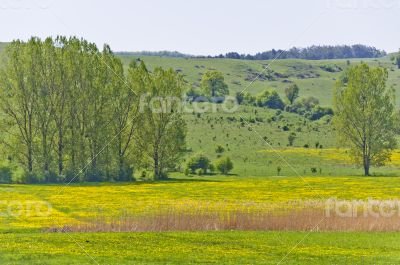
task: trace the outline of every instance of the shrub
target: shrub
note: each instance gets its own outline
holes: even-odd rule
[[[256,102],[258,106],[263,107],[267,107],[272,109],[276,109],[283,110],[285,107],[285,105],[283,101],[280,97],[278,93],[275,91],[271,91],[265,90],[265,91],[258,95],[256,99]]]
[[[256,97],[252,96],[250,93],[246,92],[244,92],[243,95],[243,101],[241,101],[245,104],[254,105],[256,102]]]
[[[289,146],[293,146],[294,142],[294,141],[296,138],[297,137],[295,133],[290,133],[292,134],[289,134],[288,138]]]
[[[311,120],[318,120],[325,116],[329,115],[333,115],[333,111],[331,108],[319,106],[319,100],[313,97],[307,97],[309,98],[304,98],[290,106],[286,106],[285,110],[289,112],[296,113],[305,117]]]
[[[198,169],[203,169],[205,173],[209,167],[210,163],[210,160],[204,154],[200,153],[191,157],[187,163],[186,167],[190,170],[191,173],[193,173]]]
[[[191,173],[189,168],[187,166],[184,171],[185,176],[189,176],[190,174]]]
[[[238,104],[242,104],[244,100],[244,96],[242,92],[236,92],[236,95],[235,96]]]
[[[233,163],[229,157],[225,157],[218,159],[215,163],[217,170],[223,174],[228,174],[233,168]]]
[[[333,111],[332,109],[327,107],[315,106],[307,113],[306,113],[305,117],[311,120],[318,120],[325,116],[329,115],[333,115]]]
[[[52,171],[50,171],[45,173],[44,172],[43,178],[46,183],[57,183],[61,182],[61,178],[57,175],[58,174]]]
[[[1,166],[3,167],[0,167],[0,183],[11,183],[12,181],[12,172],[10,168],[5,166]]]
[[[196,169],[196,174],[200,176],[205,174],[206,173],[204,169],[200,168]]]
[[[102,171],[97,169],[90,169],[86,171],[85,176],[85,181],[92,182],[100,182],[105,180],[105,176],[104,176]]]
[[[32,173],[25,173],[22,177],[22,183],[29,184],[39,183],[40,181],[40,180],[37,175],[36,175]]]
[[[134,172],[133,168],[125,163],[124,162],[122,166],[118,171],[118,173],[114,179],[114,180],[119,181],[130,181],[135,180],[133,176]]]
[[[209,172],[213,173],[215,170],[215,166],[211,163],[210,163],[208,168],[209,170]]]
[[[140,175],[140,179],[143,180],[145,180],[147,176],[147,172],[144,170],[142,170]]]
[[[311,97],[303,98],[300,103],[306,110],[310,110],[316,106],[319,105],[319,100],[317,98],[310,96]]]

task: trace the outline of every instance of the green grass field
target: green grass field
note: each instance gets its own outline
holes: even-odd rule
[[[331,198],[335,198],[348,200],[357,199],[363,200],[374,199],[386,200],[399,198],[400,188],[400,177],[312,177],[259,177],[255,178],[241,177],[213,176],[215,177],[180,177],[168,181],[158,182],[116,183],[99,183],[60,185],[1,185],[0,196],[0,209],[2,213],[8,212],[5,202],[11,202],[16,200],[26,202],[43,202],[43,213],[47,209],[44,203],[49,203],[52,207],[50,216],[43,216],[32,214],[24,204],[21,209],[23,214],[19,217],[7,216],[1,216],[1,231],[28,230],[40,230],[47,227],[71,224],[77,222],[85,222],[98,216],[117,217],[126,212],[132,215],[151,212],[156,212],[165,208],[189,209],[201,205],[206,205],[219,211],[236,209],[252,203],[256,207],[270,208],[277,207],[286,207],[288,202],[315,200],[322,201]],[[12,206],[13,212],[18,212],[18,205]]]
[[[188,125],[187,148],[191,151],[185,155],[189,157],[197,152],[203,152],[213,160],[217,158],[216,148],[219,144],[224,147],[225,151],[222,155],[231,157],[234,162],[233,174],[245,177],[252,176],[277,176],[277,167],[281,168],[280,176],[300,176],[312,174],[311,168],[316,168],[318,176],[327,175],[337,176],[350,175],[362,175],[362,169],[355,167],[350,161],[343,161],[334,157],[324,158],[324,152],[331,152],[338,147],[336,135],[332,128],[331,123],[324,118],[318,121],[311,121],[295,114],[283,112],[277,116],[275,110],[241,105],[236,113],[224,113],[220,111],[213,113],[206,113],[199,115],[187,114],[186,118]],[[396,155],[386,167],[372,168],[372,175],[397,175],[400,157]],[[288,135],[293,132],[297,135],[292,147],[288,147]],[[297,152],[282,152],[287,149],[301,149]],[[284,126],[288,126],[288,131],[283,130]],[[320,147],[316,149],[315,144],[319,143]],[[309,148],[302,149],[307,144]]]
[[[269,109],[242,105],[236,113],[225,113],[220,110],[215,113],[184,114],[188,125],[187,149],[182,166],[190,155],[203,151],[213,162],[218,156],[215,150],[219,145],[225,148],[223,156],[230,156],[235,166],[230,176],[211,175],[186,177],[177,172],[171,174],[172,180],[161,182],[138,181],[133,183],[92,183],[64,185],[0,185],[0,264],[224,264],[400,264],[400,232],[312,232],[266,231],[261,232],[243,231],[100,233],[58,233],[44,232],[50,227],[89,223],[98,217],[117,218],[124,214],[137,215],[171,209],[189,211],[205,205],[215,211],[228,211],[250,206],[256,209],[283,209],[292,202],[305,201],[323,201],[330,198],[367,200],[371,198],[380,200],[400,199],[400,151],[396,150],[390,162],[384,167],[371,169],[374,177],[361,177],[362,171],[350,162],[345,147],[337,145],[336,136],[329,119],[310,121],[298,115]],[[257,61],[222,59],[192,59],[140,56],[151,70],[156,66],[171,67],[182,73],[189,85],[196,87],[203,73],[214,68],[223,72],[231,94],[245,89],[254,95],[267,88],[275,89],[282,95],[289,81],[298,83],[301,97],[316,96],[324,106],[332,106],[332,93],[335,82],[343,71],[333,73],[323,70],[323,66],[337,66],[344,70],[348,67],[347,60],[328,60],[316,61],[294,60]],[[390,62],[389,57],[375,59],[363,59],[370,65],[387,67],[389,71],[389,86],[396,90],[397,103],[400,107],[400,71]],[[26,205],[33,202],[51,206],[51,214],[47,216],[32,214]],[[16,202],[23,203],[20,216],[4,215],[8,205]],[[271,62],[270,71],[265,72],[273,80],[258,80],[250,85],[252,78]],[[297,133],[293,146],[288,147],[288,135],[293,132]],[[121,56],[125,66],[135,57]],[[361,59],[351,59],[350,66],[359,63]],[[0,53],[4,45],[0,42]]]
[[[334,197],[344,199],[394,199],[399,197],[400,187],[400,179],[393,177],[306,177],[277,177],[255,178],[216,176],[184,178],[180,176],[174,180],[154,183],[98,184],[75,184],[67,186],[55,185],[0,185],[0,201],[37,201],[50,203],[52,210],[50,215],[45,217],[32,214],[28,215],[27,208],[23,208],[24,214],[18,217],[0,217],[1,224],[0,241],[0,261],[4,264],[104,264],[280,264],[320,264],[397,264],[400,260],[399,233],[331,232],[262,232],[240,231],[211,232],[81,233],[57,233],[43,232],[43,228],[89,221],[98,215],[117,216],[124,212],[139,214],[143,212],[157,211],[166,207],[175,207],[183,209],[190,209],[203,203],[219,211],[224,211],[251,204],[272,207],[286,205],[287,202],[301,200],[319,200]],[[3,202],[0,209],[3,214],[6,210]]]
[[[398,264],[400,260],[400,247],[398,243],[400,239],[400,234],[396,233],[323,233],[319,232],[308,234],[304,232],[166,232],[162,233],[112,233],[28,234],[23,233],[11,234],[0,234],[1,246],[0,259],[3,264],[148,264],[294,264],[298,265],[305,264]]]

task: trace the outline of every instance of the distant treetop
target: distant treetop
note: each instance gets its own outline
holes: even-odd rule
[[[336,59],[361,58],[376,58],[385,56],[387,54],[384,50],[380,50],[374,47],[358,44],[354,45],[338,45],[334,46],[330,45],[318,46],[314,45],[306,48],[300,48],[294,47],[288,50],[277,50],[273,49],[268,51],[258,53],[254,55],[248,54],[240,54],[236,52],[231,52],[214,56],[198,56],[185,54],[175,51],[163,51],[153,52],[149,51],[133,52],[116,52],[117,55],[153,56],[168,57],[195,58],[223,58],[249,60],[270,60],[275,58],[282,59],[302,59],[313,60]]]
[[[123,51],[121,52],[115,52],[116,55],[129,56],[150,56],[169,57],[173,57],[188,58],[195,57],[195,56],[187,54],[184,54],[177,51],[145,51],[131,52]]]

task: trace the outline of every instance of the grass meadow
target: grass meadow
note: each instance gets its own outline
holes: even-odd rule
[[[0,184],[0,264],[244,264],[400,264],[400,238],[398,216],[388,221],[370,218],[363,221],[356,219],[340,223],[335,219],[324,218],[329,200],[368,202],[368,200],[388,201],[400,199],[400,150],[395,150],[388,165],[380,168],[372,168],[372,177],[363,177],[361,169],[352,164],[346,146],[338,146],[330,119],[324,118],[314,122],[295,114],[250,106],[241,106],[235,113],[224,113],[219,106],[214,106],[218,111],[199,114],[186,113],[187,131],[187,150],[181,165],[192,155],[201,152],[214,161],[220,156],[229,156],[235,165],[230,175],[184,176],[182,168],[170,175],[171,179],[166,181],[150,181],[145,179],[127,183],[39,184],[35,185],[13,184]],[[299,84],[301,97],[316,96],[324,106],[331,106],[333,85],[342,72],[327,72],[320,67],[334,64],[345,70],[348,66],[347,60],[306,61],[302,60],[277,60],[271,66],[275,80],[256,81],[247,89],[248,78],[268,65],[269,61],[255,61],[220,59],[169,58],[141,56],[150,69],[156,66],[171,67],[182,73],[189,83],[196,85],[204,71],[215,69],[223,72],[232,94],[245,88],[254,95],[267,88],[276,89],[282,96],[289,81]],[[400,105],[399,72],[387,57],[379,59],[364,59],[371,65],[389,67],[389,85],[396,90],[398,106]],[[293,144],[289,146],[288,137],[292,133],[297,134]],[[141,227],[140,219],[150,221],[151,227]],[[125,66],[133,57],[121,56]],[[171,226],[160,226],[160,220],[171,222]],[[215,151],[221,145],[224,150],[221,155]],[[361,60],[349,60],[351,66]],[[240,219],[246,226],[241,226]]]
[[[400,179],[393,177],[329,177],[325,176],[249,178],[230,176],[194,177],[189,178],[177,176],[170,181],[151,183],[144,182],[120,184],[72,184],[65,187],[58,185],[1,185],[0,201],[15,201],[26,202],[22,206],[14,205],[11,209],[11,213],[22,212],[19,216],[6,215],[1,217],[1,244],[0,259],[6,263],[21,264],[28,261],[32,264],[110,264],[188,264],[192,263],[229,264],[239,262],[243,264],[280,264],[395,264],[400,261],[398,240],[400,235],[396,232],[326,231],[318,229],[324,225],[319,218],[312,219],[313,231],[240,231],[233,229],[226,231],[215,230],[192,232],[161,231],[153,232],[116,232],[112,233],[96,232],[61,233],[52,231],[47,228],[89,224],[101,220],[116,220],[124,216],[157,216],[166,209],[180,213],[192,213],[196,219],[198,211],[218,213],[233,212],[245,209],[248,212],[286,212],[313,202],[322,209],[326,200],[333,198],[344,200],[366,200],[370,199],[385,200],[397,199],[400,191]],[[25,205],[34,203],[41,206],[39,212]],[[1,212],[9,211],[2,205]],[[47,211],[47,205],[51,205],[51,211]],[[290,251],[297,244],[296,248]]]
[[[400,238],[399,233],[343,233],[339,232],[318,233],[296,232],[248,232],[227,231],[223,232],[175,232],[153,233],[89,233],[33,234],[20,233],[8,234],[1,234],[2,249],[0,253],[1,262],[12,264],[69,264],[199,264],[329,264],[398,264],[400,260],[398,254],[400,250],[398,242]]]

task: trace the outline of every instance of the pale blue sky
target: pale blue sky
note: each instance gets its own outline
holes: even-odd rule
[[[168,0],[164,1],[158,0],[131,1],[117,0],[112,1],[92,0],[84,1],[68,0],[0,0],[0,41],[9,41],[16,38],[26,39],[33,35],[41,37],[60,34],[81,36],[100,45],[106,42],[116,51],[163,50],[173,50],[193,54],[215,54],[236,51],[240,53],[254,53],[275,48],[305,47],[314,44],[355,44],[360,43],[375,46],[388,52],[397,51],[400,46],[400,36],[398,32],[400,24],[400,0],[269,0],[247,0],[243,1],[227,0]]]

